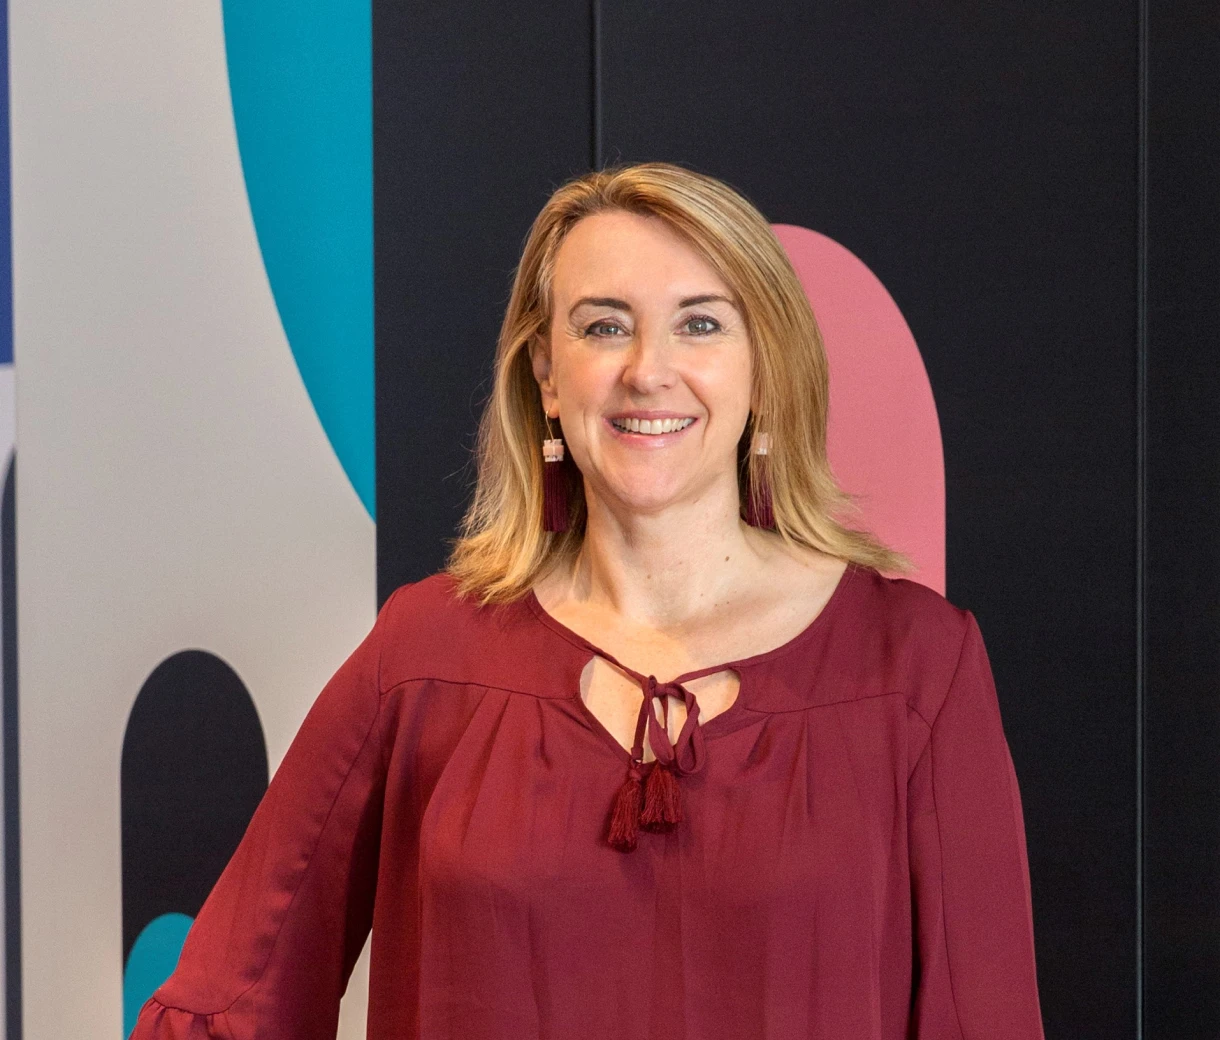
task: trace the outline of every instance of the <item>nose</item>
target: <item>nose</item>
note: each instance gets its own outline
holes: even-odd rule
[[[637,393],[648,394],[671,387],[676,382],[676,375],[673,368],[668,339],[664,332],[650,333],[642,330],[636,337],[626,357],[622,377],[623,384]]]

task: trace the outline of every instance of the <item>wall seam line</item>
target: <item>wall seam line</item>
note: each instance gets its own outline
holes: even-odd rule
[[[1145,756],[1147,596],[1148,322],[1148,145],[1149,0],[1139,0],[1137,29],[1138,37],[1136,216],[1136,536],[1135,596],[1136,606],[1135,745],[1136,798],[1135,811],[1135,984],[1136,1039],[1143,1040],[1145,1021],[1144,993],[1145,903]]]
[[[593,169],[601,169],[603,163],[602,128],[602,84],[601,39],[601,0],[590,0],[590,22],[591,36],[590,40],[591,94],[591,164]]]

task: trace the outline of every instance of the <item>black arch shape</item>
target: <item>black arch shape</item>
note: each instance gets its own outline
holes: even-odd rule
[[[123,965],[142,930],[157,917],[172,911],[194,917],[231,857],[268,785],[268,764],[263,731],[254,705],[242,680],[228,664],[210,652],[195,649],[178,652],[161,662],[144,682],[131,711],[124,736],[121,769],[121,825]]]

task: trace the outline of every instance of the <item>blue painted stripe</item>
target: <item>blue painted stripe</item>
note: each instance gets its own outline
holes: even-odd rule
[[[134,1029],[140,1009],[157,988],[170,976],[174,970],[193,919],[181,913],[168,913],[157,917],[145,927],[132,947],[124,973],[123,998],[124,1036],[129,1037]]]
[[[314,409],[348,477],[370,516],[375,516],[373,386],[373,284],[371,12],[370,0],[318,0],[305,5],[287,0],[223,0],[223,13],[231,95],[246,186],[264,263],[285,332]]]

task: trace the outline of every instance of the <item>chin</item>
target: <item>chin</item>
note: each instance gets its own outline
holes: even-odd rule
[[[598,484],[597,494],[614,510],[642,514],[654,514],[687,501],[699,493],[690,473],[659,472],[660,467],[624,467],[609,471]]]
[[[618,489],[610,498],[617,509],[623,509],[630,513],[645,515],[658,513],[681,502],[681,496],[672,488],[660,488],[644,489],[637,486],[630,489]]]

